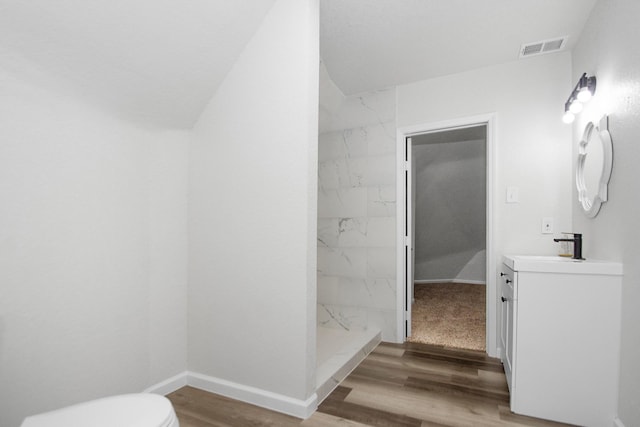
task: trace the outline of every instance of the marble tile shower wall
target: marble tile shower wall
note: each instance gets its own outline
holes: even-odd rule
[[[321,326],[351,330],[363,330],[369,327],[380,328],[384,340],[393,342],[396,338],[396,188],[396,168],[395,125],[393,121],[321,134],[319,139],[318,252],[318,321]]]

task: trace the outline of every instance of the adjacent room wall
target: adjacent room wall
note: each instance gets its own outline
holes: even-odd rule
[[[50,77],[51,87],[39,87],[21,77],[33,73],[32,64],[12,62],[0,72],[0,225],[0,426],[17,427],[25,416],[102,396],[139,391],[186,370],[186,236],[187,132],[142,127],[111,116],[73,97]]]
[[[557,247],[550,235],[541,235],[541,221],[543,217],[554,217],[556,232],[561,232],[571,225],[571,190],[572,186],[571,153],[571,129],[562,123],[561,118],[567,95],[572,90],[570,53],[566,52],[540,56],[467,72],[419,82],[398,87],[397,122],[399,128],[418,125],[439,123],[462,118],[495,113],[495,150],[493,154],[493,192],[492,219],[495,264],[488,267],[493,271],[487,278],[489,307],[488,326],[493,333],[487,347],[490,355],[497,355],[496,331],[497,305],[495,269],[504,253],[533,254],[557,254]],[[505,193],[507,185],[519,188],[520,202],[513,204],[505,204]]]
[[[458,141],[435,143],[419,143],[419,138],[415,137],[413,147],[413,158],[415,173],[414,225],[415,240],[414,247],[415,262],[414,279],[418,281],[444,282],[457,280],[481,284],[485,282],[485,264],[482,256],[486,246],[485,238],[486,234],[486,145],[484,140]]]
[[[248,392],[242,398],[264,397],[314,409],[316,322],[316,265],[318,94],[318,3],[313,0],[278,0],[274,5],[199,119],[190,144],[189,205],[189,370],[206,376],[208,384]]]
[[[391,89],[351,96],[341,100],[339,96],[334,96],[335,103],[325,110],[319,142],[318,218],[318,323],[322,326],[349,330],[380,329],[384,341],[397,341],[396,334],[395,191],[395,90]]]
[[[618,413],[623,426],[629,427],[640,425],[640,331],[640,264],[638,213],[640,209],[640,193],[638,189],[638,161],[640,153],[640,52],[637,47],[640,42],[640,34],[637,30],[637,18],[640,14],[640,3],[632,1],[612,0],[600,0],[596,5],[583,31],[582,36],[573,53],[573,80],[574,84],[583,72],[597,76],[597,86],[595,96],[577,118],[573,126],[574,135],[573,139],[574,159],[577,154],[577,147],[585,127],[589,120],[598,120],[604,113],[609,115],[609,128],[613,143],[613,166],[607,201],[596,218],[590,219],[583,214],[579,205],[575,188],[572,195],[574,231],[584,233],[583,255],[587,258],[621,261],[624,265],[624,274],[621,307],[622,314],[619,401]]]

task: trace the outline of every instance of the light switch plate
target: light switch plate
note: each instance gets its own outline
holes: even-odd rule
[[[518,187],[513,187],[511,186],[506,188],[506,203],[518,203],[519,201],[519,191]]]
[[[553,218],[551,217],[544,217],[543,219],[542,217],[541,230],[542,234],[553,234]]]

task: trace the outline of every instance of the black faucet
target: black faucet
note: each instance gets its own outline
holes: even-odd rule
[[[559,239],[553,238],[554,242],[573,242],[573,255],[572,259],[581,260],[585,260],[582,256],[582,233],[563,233],[566,234],[571,234],[575,237],[572,239],[565,239],[563,238]]]

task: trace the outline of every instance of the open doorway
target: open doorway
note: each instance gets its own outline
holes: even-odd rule
[[[429,128],[401,132],[404,146],[402,174],[399,190],[402,215],[403,240],[401,272],[404,285],[404,336],[407,341],[418,342],[484,351],[495,338],[492,334],[494,310],[487,302],[492,300],[493,290],[490,281],[490,204],[490,121]]]
[[[485,351],[486,305],[485,297],[486,271],[486,125],[443,130],[416,135],[411,138],[411,179],[412,241],[413,286],[411,311],[412,327],[408,341]]]

